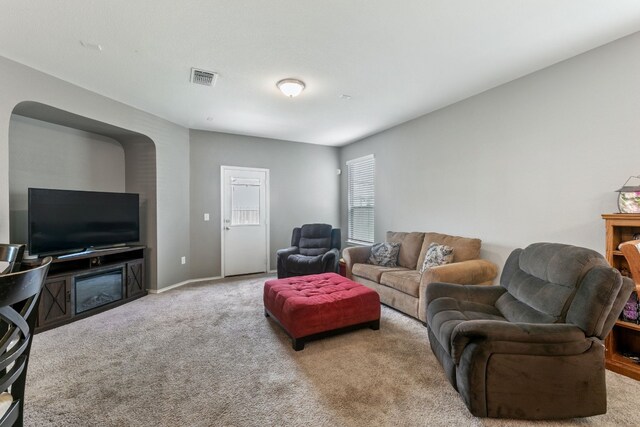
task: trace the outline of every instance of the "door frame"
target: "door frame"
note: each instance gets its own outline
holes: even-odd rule
[[[270,169],[264,168],[245,167],[222,165],[220,168],[220,215],[221,251],[221,277],[225,278],[225,232],[224,227],[225,203],[224,199],[225,183],[224,175],[226,170],[243,170],[250,171],[265,172],[265,204],[266,252],[266,271],[268,274],[271,270],[270,265]]]

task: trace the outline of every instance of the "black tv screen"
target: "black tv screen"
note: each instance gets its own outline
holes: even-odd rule
[[[97,247],[102,247],[139,241],[139,194],[28,188],[28,244],[30,254],[52,254]]]

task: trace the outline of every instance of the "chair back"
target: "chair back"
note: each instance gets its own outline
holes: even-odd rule
[[[624,242],[619,245],[619,249],[623,254],[627,262],[635,288],[636,296],[640,294],[640,240],[634,240],[630,241]],[[628,302],[626,299],[624,303]]]
[[[5,262],[9,264],[0,274],[5,274],[14,272],[19,271],[25,248],[25,244],[0,244],[0,262]]]
[[[587,336],[603,339],[613,325],[631,291],[632,284],[628,279],[624,280],[618,271],[610,267],[602,255],[590,249],[555,243],[534,243],[526,248],[513,251],[505,264],[499,284],[508,290],[496,301],[496,306],[507,320],[514,322],[539,323],[571,323],[581,328]]]
[[[619,248],[625,257],[629,266],[629,269],[631,273],[631,276],[635,283],[637,287],[640,287],[640,253],[638,245],[640,244],[640,240],[634,240],[632,241],[624,242],[619,245]]]
[[[331,225],[327,224],[306,224],[299,228],[295,228],[292,237],[292,246],[298,246],[301,255],[310,256],[322,255],[333,248],[340,249],[340,229],[333,229]]]
[[[22,426],[23,420],[24,396],[28,362],[36,316],[38,300],[52,259],[47,256],[38,267],[0,276],[0,331],[4,334],[0,340],[0,391],[5,398],[9,396],[11,403],[4,413],[0,415],[0,427],[17,425]]]

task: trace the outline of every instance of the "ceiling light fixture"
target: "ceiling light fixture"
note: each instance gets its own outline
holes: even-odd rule
[[[296,79],[290,78],[285,79],[281,80],[277,83],[277,86],[284,95],[292,98],[298,96],[304,90],[305,86],[304,82]]]

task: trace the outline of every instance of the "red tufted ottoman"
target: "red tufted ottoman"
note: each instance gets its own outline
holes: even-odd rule
[[[298,351],[303,349],[306,341],[367,326],[375,330],[379,329],[380,309],[379,295],[374,290],[334,273],[321,274],[270,280],[266,281],[264,287],[264,296],[265,316],[274,318],[284,329],[291,338],[294,350]]]

